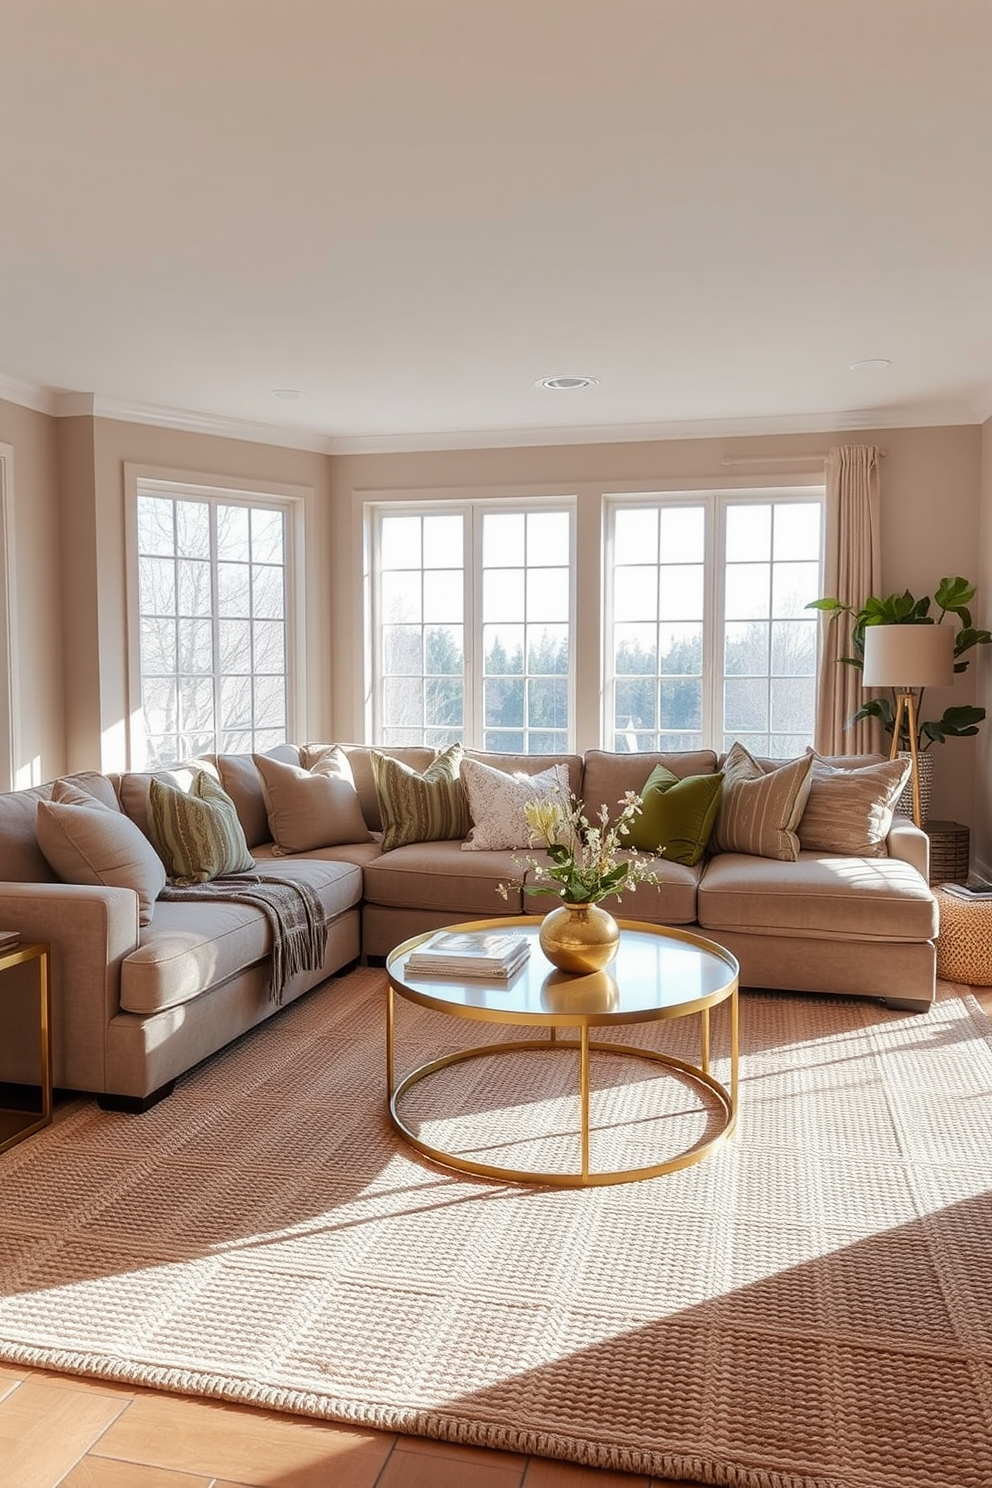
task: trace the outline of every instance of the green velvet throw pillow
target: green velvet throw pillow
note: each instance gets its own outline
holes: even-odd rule
[[[691,776],[680,779],[663,765],[657,765],[640,792],[643,804],[642,812],[632,820],[627,845],[642,851],[659,853],[669,860],[691,867],[699,862],[705,850],[719,811],[723,781],[722,773]]]

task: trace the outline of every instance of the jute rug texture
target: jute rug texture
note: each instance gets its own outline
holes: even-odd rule
[[[751,993],[742,996],[742,1115],[736,1135],[698,1166],[645,1182],[575,1191],[456,1176],[419,1158],[388,1125],[384,1100],[384,972],[363,968],[305,998],[181,1081],[174,1096],[142,1117],[104,1114],[88,1099],[66,1106],[54,1126],[0,1157],[0,1359],[601,1466],[743,1488],[990,1488],[992,1469],[992,1027],[966,990],[947,986],[929,1015],[898,1014],[870,1002]],[[540,1171],[577,1160],[576,1055],[518,1053],[453,1067],[411,1092],[407,1112],[430,1140]],[[593,1059],[593,1165],[642,1164],[703,1137],[717,1117],[689,1083],[641,1060],[605,1054]],[[400,1068],[485,1036],[485,1030],[401,1003],[397,1013]],[[696,1019],[647,1032],[677,1057],[695,1056]],[[726,1075],[724,1026],[713,1017],[719,1074]]]

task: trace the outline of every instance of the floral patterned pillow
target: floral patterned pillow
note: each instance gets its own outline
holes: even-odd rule
[[[525,803],[559,792],[567,799],[569,786],[567,765],[561,762],[533,775],[520,772],[509,774],[467,757],[462,762],[462,778],[466,789],[473,826],[462,846],[463,850],[502,850],[525,849],[530,846],[531,833],[523,811]]]

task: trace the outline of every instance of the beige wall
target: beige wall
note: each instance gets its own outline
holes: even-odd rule
[[[5,401],[0,401],[0,441],[13,449],[8,518],[13,576],[12,613],[13,676],[16,689],[13,778],[19,785],[47,779],[65,768],[65,733],[61,574],[59,546],[59,486],[57,427],[54,418]]]
[[[985,707],[989,716],[981,731],[978,743],[972,826],[972,859],[974,871],[992,881],[992,654],[992,647],[985,647],[978,668],[979,687],[978,702]],[[975,616],[976,624],[983,628],[992,629],[992,418],[982,427],[981,500],[978,570],[980,588]]]
[[[593,628],[586,654],[596,654],[595,632],[598,625],[600,504],[603,490],[672,489],[702,484],[743,486],[788,482],[823,471],[816,459],[837,443],[877,443],[888,452],[882,468],[883,588],[930,591],[945,573],[976,577],[982,431],[974,426],[725,440],[704,440],[338,457],[333,461],[334,717],[336,737],[359,738],[362,725],[361,670],[361,504],[372,493],[413,492],[421,495],[566,492],[578,494],[580,623]],[[975,741],[961,739],[942,746],[935,789],[934,816],[971,822]],[[583,689],[580,683],[577,747],[598,745],[599,701],[594,680]],[[957,679],[953,691],[932,698],[939,715],[948,702],[973,702],[976,680],[970,672]]]
[[[362,668],[361,501],[368,493],[578,493],[581,620],[592,653],[598,624],[600,499],[603,490],[678,489],[700,484],[739,485],[788,482],[817,474],[817,458],[836,442],[876,442],[888,451],[882,478],[883,587],[926,590],[947,572],[975,577],[985,624],[992,618],[992,426],[863,431],[845,434],[335,457],[118,421],[54,418],[0,401],[0,441],[14,446],[13,521],[16,575],[15,645],[20,688],[20,778],[48,778],[66,768],[122,765],[127,666],[124,512],[125,463],[181,474],[308,489],[305,731],[313,738],[360,739],[363,729]],[[992,743],[987,726],[976,741],[952,741],[940,749],[934,815],[968,822],[986,864],[992,856]],[[953,691],[933,704],[982,700],[992,714],[992,664],[958,677]],[[594,683],[581,691],[579,747],[597,743],[599,702]],[[975,786],[979,747],[982,765],[977,797]]]
[[[249,490],[261,486],[301,488],[306,494],[306,578],[307,610],[304,635],[305,673],[300,690],[303,730],[312,738],[327,737],[330,725],[330,614],[326,577],[329,542],[329,463],[325,455],[99,418],[94,421],[94,490],[96,537],[97,640],[99,675],[99,719],[96,731],[88,709],[70,712],[67,726],[73,760],[112,769],[126,765],[125,717],[127,708],[126,557],[124,529],[126,463],[182,476],[245,482]]]

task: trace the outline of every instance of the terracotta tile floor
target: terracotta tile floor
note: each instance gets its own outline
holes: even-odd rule
[[[557,1488],[680,1488],[666,1480],[599,1471],[512,1454],[431,1442],[423,1439],[332,1425],[275,1413],[0,1365],[0,1475],[5,1488],[338,1488]]]

